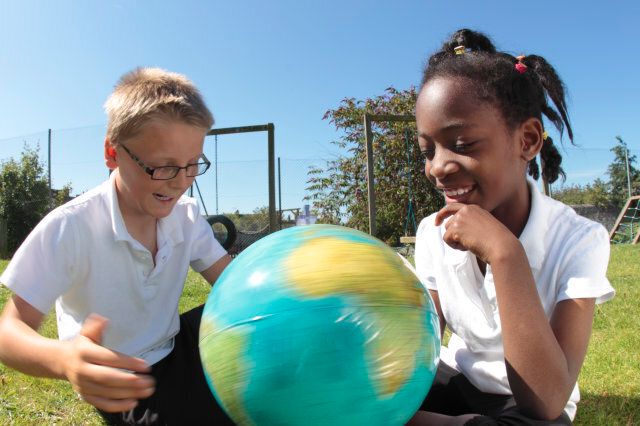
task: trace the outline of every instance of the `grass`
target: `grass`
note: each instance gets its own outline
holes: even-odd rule
[[[589,425],[632,425],[640,423],[640,333],[640,315],[638,308],[640,301],[640,246],[626,245],[613,245],[608,272],[608,276],[617,293],[614,299],[598,307],[595,315],[590,346],[579,379],[582,396],[582,401],[578,406],[576,424]]]
[[[608,275],[617,293],[614,299],[597,308],[589,350],[579,380],[583,400],[579,405],[575,425],[631,425],[640,423],[640,317],[638,310],[640,302],[640,246],[618,245],[612,247],[612,252]],[[55,424],[60,425],[101,425],[102,421],[89,405],[79,400],[66,381],[34,378],[19,373],[0,364],[0,425],[13,425]],[[200,276],[190,272],[180,304],[182,312],[205,302],[210,288]],[[42,333],[49,337],[56,337],[55,318],[51,313],[43,324]],[[0,306],[4,305],[11,292],[0,286]],[[6,267],[7,261],[0,261],[0,271]]]

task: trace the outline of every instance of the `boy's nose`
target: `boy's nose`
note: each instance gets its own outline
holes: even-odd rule
[[[175,177],[169,181],[172,186],[176,188],[186,188],[192,184],[194,177],[188,177],[186,169],[181,169]]]

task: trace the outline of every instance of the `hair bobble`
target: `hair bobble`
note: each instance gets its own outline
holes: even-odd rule
[[[464,45],[460,45],[454,48],[455,55],[462,55],[465,53],[466,49]]]
[[[518,61],[515,65],[515,69],[521,74],[525,73],[528,67],[523,63],[523,61],[525,57],[524,55],[521,55],[516,57],[517,61]]]

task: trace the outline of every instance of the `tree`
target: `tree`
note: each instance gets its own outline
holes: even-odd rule
[[[568,205],[593,205],[602,209],[607,209],[611,207],[611,197],[609,191],[609,184],[598,178],[593,183],[582,186],[580,185],[572,185],[553,192],[553,198],[554,198]]]
[[[25,145],[19,161],[12,159],[0,163],[0,217],[6,225],[7,247],[8,253],[13,253],[40,220],[54,207],[68,200],[71,188],[68,184],[61,190],[57,192],[52,205],[49,190],[49,183],[44,171],[44,167],[38,156],[39,147],[34,149]]]
[[[640,171],[634,167],[636,156],[628,153],[627,146],[620,136],[616,136],[618,143],[610,150],[615,156],[614,160],[608,165],[607,172],[610,180],[604,181],[598,177],[593,183],[584,185],[573,185],[553,192],[553,197],[569,205],[590,204],[603,209],[609,208],[620,209],[626,201],[629,195],[628,181],[631,185],[631,195],[640,194]],[[627,175],[627,160],[629,165],[629,181]]]
[[[614,153],[615,157],[613,161],[608,167],[607,171],[609,176],[610,195],[612,204],[620,209],[623,206],[629,196],[627,170],[627,160],[629,167],[629,178],[631,185],[631,194],[634,195],[640,193],[640,172],[634,165],[637,156],[628,154],[628,150],[627,145],[620,136],[615,136],[618,142],[610,151]]]
[[[313,202],[312,209],[319,222],[341,224],[364,231],[369,230],[367,199],[367,166],[363,118],[365,113],[400,115],[413,115],[417,96],[415,88],[400,91],[389,87],[383,95],[362,101],[351,98],[343,99],[338,107],[327,111],[323,118],[328,119],[342,135],[339,139],[331,142],[344,153],[326,162],[325,167],[311,167],[308,173],[307,189],[311,194],[305,198]],[[400,236],[404,235],[410,196],[412,197],[415,216],[418,221],[443,206],[443,197],[426,179],[417,142],[414,123],[386,122],[375,122],[373,128],[374,137],[373,146],[375,188],[377,213],[376,224],[378,237],[391,244],[396,244]],[[414,234],[413,224],[409,221],[408,232]],[[408,192],[411,181],[412,195]]]

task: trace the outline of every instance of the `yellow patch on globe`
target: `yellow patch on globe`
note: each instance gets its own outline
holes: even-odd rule
[[[367,366],[380,396],[389,396],[398,391],[411,376],[418,363],[423,363],[425,358],[416,359],[427,340],[423,326],[427,297],[417,278],[389,248],[331,237],[322,237],[310,240],[290,254],[285,261],[285,270],[293,288],[306,297],[313,298],[328,297],[337,295],[354,296],[358,301],[341,320],[350,321],[360,327],[366,337]]]

